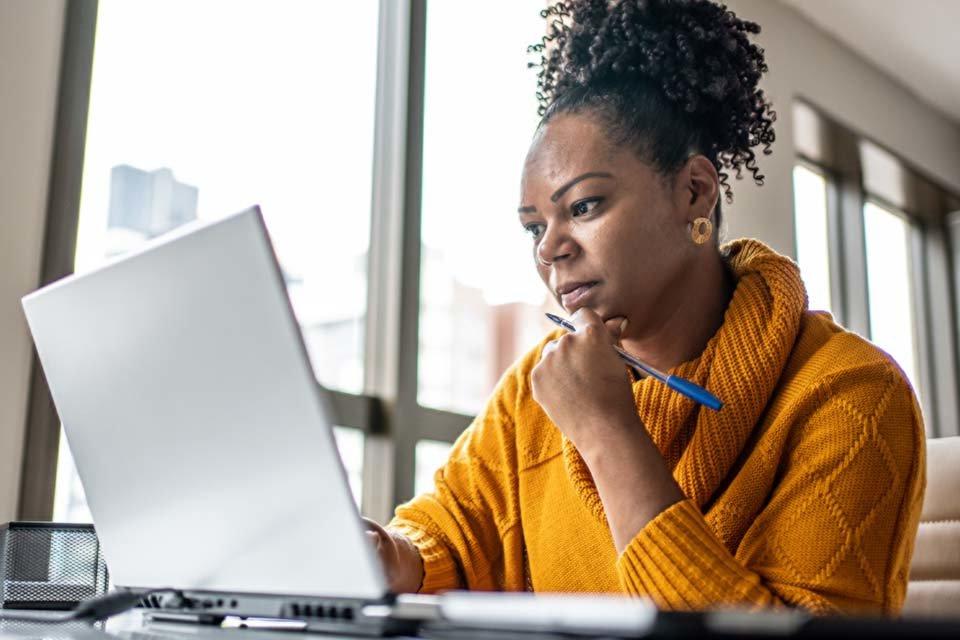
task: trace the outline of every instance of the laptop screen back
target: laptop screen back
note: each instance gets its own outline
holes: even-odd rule
[[[141,252],[85,274],[68,277],[24,298],[24,309],[83,484],[114,584],[131,587],[166,587],[270,594],[378,598],[386,593],[385,581],[376,557],[364,535],[333,438],[327,399],[316,383],[259,210],[254,209],[161,239]]]

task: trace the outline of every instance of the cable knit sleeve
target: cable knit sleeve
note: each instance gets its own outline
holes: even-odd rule
[[[429,593],[452,589],[503,590],[523,590],[525,576],[518,499],[516,452],[513,412],[515,404],[516,373],[511,369],[503,377],[486,407],[454,444],[448,460],[435,474],[435,491],[418,496],[399,507],[388,527],[407,536],[419,550],[424,564],[424,578],[420,592]]]
[[[899,370],[885,364],[881,369],[871,368],[822,380],[807,401],[815,406],[804,421],[790,427],[780,476],[766,503],[735,550],[726,547],[693,501],[684,500],[666,509],[635,536],[617,561],[617,571],[626,592],[648,595],[663,609],[700,609],[726,605],[757,607],[786,604],[821,613],[897,613],[902,605],[924,487],[924,430],[915,397]]]

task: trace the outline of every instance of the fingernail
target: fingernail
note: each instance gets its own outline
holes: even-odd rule
[[[622,336],[624,333],[628,324],[628,319],[624,318],[620,324],[620,335]]]

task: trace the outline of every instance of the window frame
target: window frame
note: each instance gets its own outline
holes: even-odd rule
[[[414,496],[416,442],[425,439],[453,442],[472,421],[473,416],[421,406],[417,400],[421,259],[421,217],[427,0],[379,0],[379,10],[367,313],[364,340],[364,390],[360,395],[330,390],[339,423],[365,433],[362,512],[381,521],[388,519],[395,505]],[[960,262],[960,203],[942,191],[911,241],[921,334],[919,341],[921,376],[930,383],[924,394],[929,436],[959,434],[957,306]],[[98,0],[67,0],[57,109],[40,282],[45,285],[72,272],[75,251]],[[815,148],[797,144],[797,160],[828,177],[828,241],[831,264],[831,299],[838,321],[862,335],[869,335],[863,204],[877,195],[866,191],[858,146],[862,138],[828,119],[802,98],[795,101],[815,111],[822,145]],[[34,355],[17,517],[44,521],[52,516],[60,423],[38,361]],[[897,206],[914,220],[918,212]]]
[[[927,437],[960,436],[960,360],[957,319],[960,315],[957,303],[960,298],[960,200],[891,152],[824,115],[824,111],[805,98],[799,96],[792,104],[795,120],[802,123],[803,130],[795,130],[796,164],[803,164],[825,176],[828,183],[828,238],[832,296],[837,322],[863,336],[871,336],[867,277],[864,208],[868,201],[903,216],[909,223],[909,250],[917,352],[917,367]],[[871,145],[896,160],[897,169],[904,184],[905,202],[895,203],[869,186],[862,157],[862,145]]]
[[[61,49],[57,112],[55,124],[41,264],[40,285],[45,285],[72,273],[79,218],[79,206],[96,23],[98,0],[68,0],[64,12],[63,41]],[[52,516],[60,435],[60,421],[35,350],[32,358],[27,418],[24,440],[17,518],[21,520],[50,520]]]
[[[360,395],[329,389],[338,424],[363,431],[365,437],[361,512],[382,521],[389,518],[395,504],[413,497],[416,442],[425,439],[453,442],[472,420],[471,416],[419,406],[417,397],[420,266],[420,225],[427,0],[380,0],[379,7],[370,239],[366,325],[364,337],[364,389]],[[61,72],[43,255],[42,286],[73,272],[98,8],[98,0],[67,0],[61,61]],[[60,422],[38,360],[34,355],[18,510],[20,519],[50,520],[53,510]]]

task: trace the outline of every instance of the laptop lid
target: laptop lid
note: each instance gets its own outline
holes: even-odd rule
[[[374,550],[366,539],[334,441],[329,400],[316,382],[259,209],[253,208],[214,223],[190,225],[150,243],[146,248],[87,273],[67,277],[23,298],[23,307],[81,479],[114,583],[128,588],[162,587],[246,593],[379,599],[387,593],[386,582]]]

